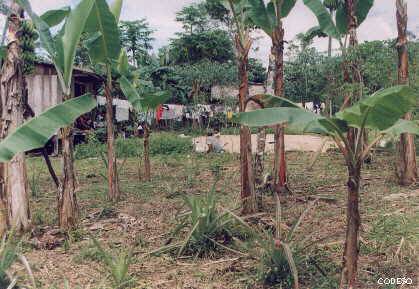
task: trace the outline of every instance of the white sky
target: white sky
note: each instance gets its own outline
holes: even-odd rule
[[[201,0],[124,0],[122,15],[122,20],[134,20],[142,18],[146,18],[152,28],[156,30],[153,36],[155,39],[154,45],[155,49],[167,44],[169,39],[177,32],[182,30],[181,25],[175,21],[175,15],[184,5],[198,2]],[[360,41],[374,40],[382,40],[395,37],[397,33],[395,15],[395,0],[376,0],[367,20],[360,27],[358,31],[358,36]],[[305,7],[302,0],[298,0],[296,6],[290,14],[284,21],[285,29],[285,37],[288,41],[293,39],[296,34],[307,31],[307,30],[318,23],[312,13]],[[79,0],[30,0],[35,11],[41,13],[49,9],[56,8],[76,3]],[[419,35],[419,0],[407,0],[409,17],[409,29]],[[253,54],[265,62],[270,48],[270,41],[265,37],[256,41],[255,46],[259,46],[259,50]],[[327,49],[327,39],[320,39],[315,42],[315,46],[321,50]],[[257,35],[264,35],[260,33]]]

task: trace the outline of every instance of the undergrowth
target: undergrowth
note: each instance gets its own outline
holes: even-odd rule
[[[193,147],[191,138],[187,137],[180,137],[171,133],[157,133],[151,134],[150,141],[150,156],[161,155],[185,154],[192,152]],[[93,134],[88,137],[87,143],[76,146],[75,151],[75,159],[99,158],[106,153],[107,148],[105,143],[100,142],[96,136]],[[118,138],[115,144],[116,154],[118,158],[140,157],[143,153],[143,139],[134,137],[125,139]]]

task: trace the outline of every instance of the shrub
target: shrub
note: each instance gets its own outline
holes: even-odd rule
[[[159,154],[163,155],[180,154],[189,153],[192,151],[193,147],[192,143],[191,138],[187,137],[179,137],[178,135],[169,133],[160,133],[158,134],[154,134],[151,136],[150,147],[150,154],[153,155],[159,155]]]
[[[161,155],[182,154],[191,152],[193,148],[192,142],[190,138],[183,138],[171,133],[157,133],[151,135],[150,142],[150,155]],[[106,154],[106,144],[99,141],[94,133],[88,136],[88,142],[75,147],[75,159],[98,158],[103,154]],[[117,157],[119,158],[138,157],[142,155],[143,151],[143,139],[133,137],[125,139],[119,138],[116,141],[115,146]]]

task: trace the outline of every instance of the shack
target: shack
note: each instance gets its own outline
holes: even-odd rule
[[[62,90],[59,81],[54,65],[44,62],[37,62],[34,71],[31,75],[26,76],[27,87],[28,91],[28,103],[35,117],[47,109],[62,102],[63,100]],[[72,91],[73,97],[77,97],[86,93],[90,93],[96,96],[99,89],[102,83],[102,78],[97,74],[89,70],[80,68],[75,68],[73,72],[73,79],[74,79]]]
[[[36,116],[53,106],[63,102],[63,95],[57,73],[54,65],[46,62],[36,62],[34,72],[30,75],[26,76],[26,80],[28,95],[28,103],[30,112],[30,116]],[[74,68],[73,75],[72,96],[77,97],[89,92],[96,97],[103,81],[101,76],[89,70],[82,68]],[[84,140],[85,131],[92,129],[97,111],[95,110],[76,120],[74,134],[76,143]],[[59,141],[56,136],[47,145],[48,151],[58,153]]]

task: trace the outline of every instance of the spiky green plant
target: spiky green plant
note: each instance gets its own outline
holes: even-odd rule
[[[133,261],[132,251],[125,251],[121,252],[116,256],[111,253],[106,251],[99,242],[95,239],[92,240],[97,249],[97,251],[100,256],[105,268],[108,272],[112,280],[113,285],[112,289],[121,289],[126,288],[134,282],[134,278],[129,274],[129,268]]]
[[[184,204],[189,211],[179,216],[178,224],[172,232],[168,244],[174,239],[181,238],[186,231],[186,237],[177,243],[160,248],[157,252],[162,252],[170,250],[177,250],[178,257],[186,253],[193,254],[197,256],[207,255],[214,252],[218,248],[233,250],[224,245],[232,239],[233,233],[233,224],[234,220],[228,212],[222,212],[219,206],[217,197],[215,194],[215,184],[209,192],[202,196],[188,196],[184,197]]]

